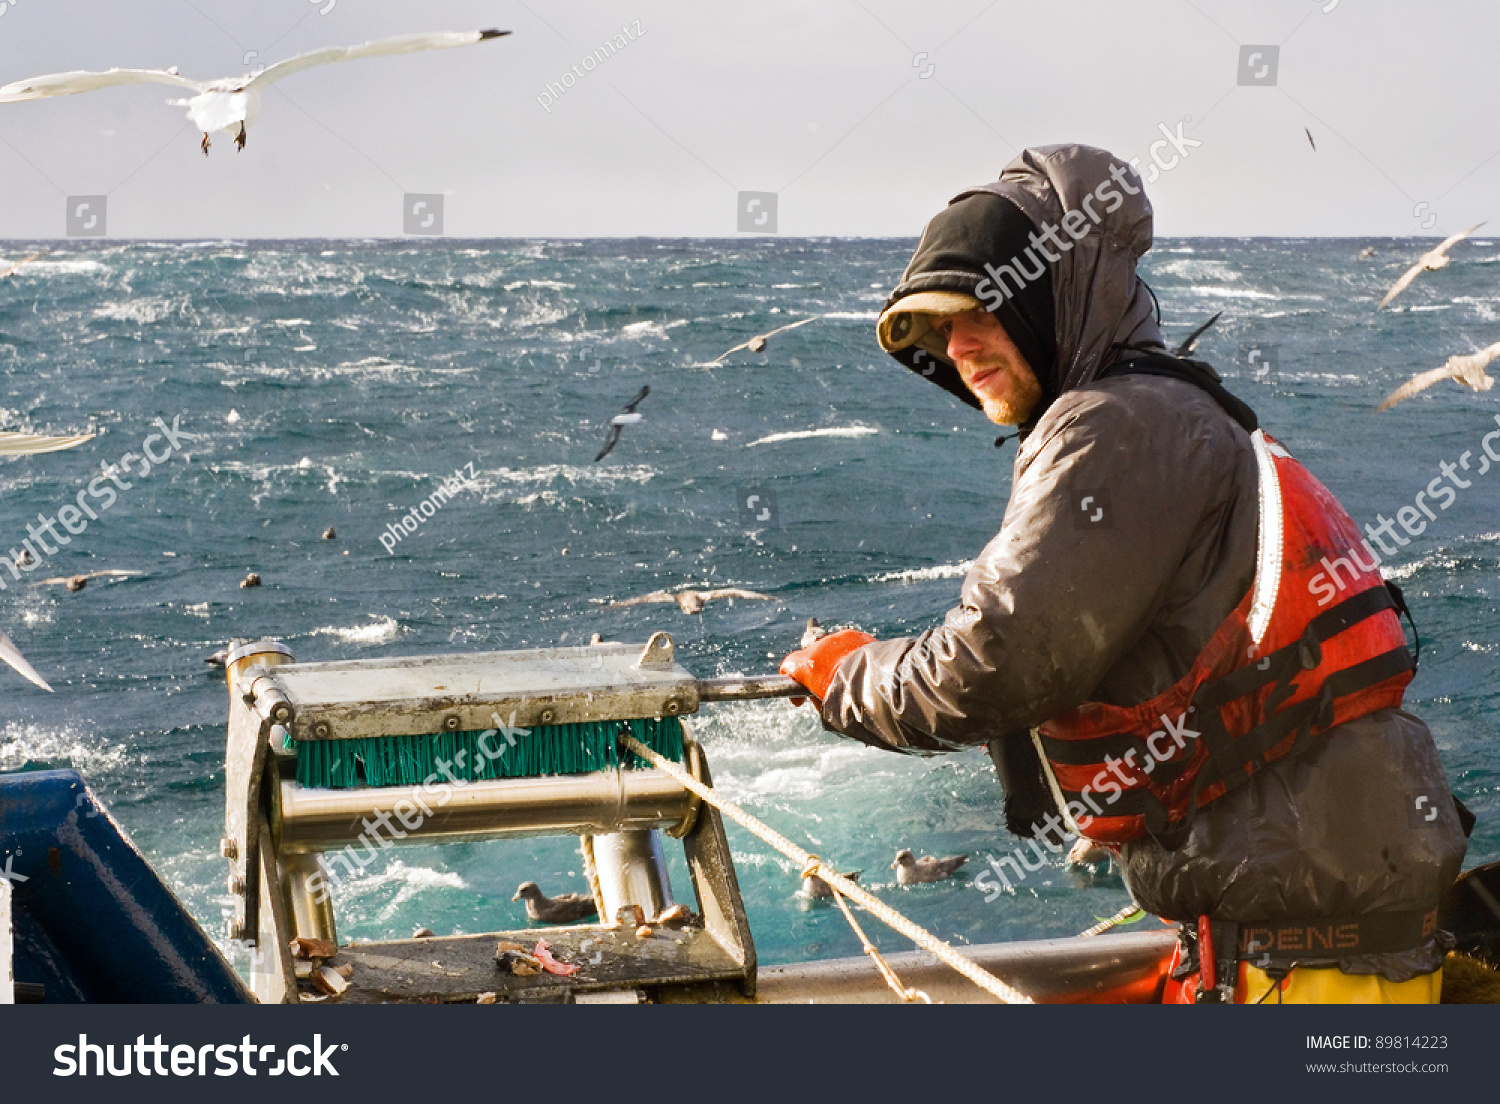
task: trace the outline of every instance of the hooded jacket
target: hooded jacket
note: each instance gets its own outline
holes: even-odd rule
[[[1013,202],[1037,229],[1037,256],[1049,256],[1055,361],[1035,366],[1046,396],[1025,431],[1000,532],[980,552],[945,623],[913,639],[875,641],[840,664],[822,705],[826,726],[875,746],[924,754],[995,742],[1010,752],[996,761],[1007,787],[1007,821],[1019,833],[1050,807],[1035,758],[1026,759],[1027,730],[1088,700],[1132,706],[1174,685],[1252,584],[1256,554],[1258,474],[1248,432],[1202,389],[1180,380],[1149,375],[1099,376],[1120,358],[1165,351],[1136,262],[1152,245],[1152,211],[1134,171],[1103,151],[1074,145],[1027,150],[995,182],[955,198],[987,193]],[[1170,852],[1149,838],[1122,845],[1120,867],[1135,901],[1152,913],[1183,922],[1202,915],[1245,923],[1429,910],[1457,875],[1466,845],[1430,733],[1416,717],[1387,708],[1336,728],[1304,755],[1271,764],[1237,791],[1203,808],[1183,846]],[[964,290],[1004,313],[1025,306],[1019,293],[996,304],[986,280],[1014,288],[1003,257],[972,256],[968,264],[944,250],[941,272],[922,261],[939,253],[920,245],[891,302],[914,290]],[[1441,933],[1416,950],[1325,962],[1399,981],[1439,968],[1445,946]],[[954,391],[938,372],[956,371],[933,340],[895,354],[904,364]],[[1415,828],[1410,808],[1420,794],[1440,809],[1437,819]]]

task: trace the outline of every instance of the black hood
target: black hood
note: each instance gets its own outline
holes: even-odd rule
[[[1060,394],[1093,381],[1105,367],[1124,356],[1165,353],[1149,291],[1136,274],[1136,262],[1152,245],[1152,211],[1138,175],[1128,164],[1099,149],[1078,144],[1027,149],[1003,171],[998,181],[962,192],[926,227],[911,262],[886,307],[917,291],[959,291],[981,300],[997,317],[1036,373],[1045,395],[1032,417],[1032,424]],[[978,408],[934,333],[891,354],[904,365]]]
[[[986,192],[960,196],[928,223],[902,279],[886,303],[887,309],[903,298],[919,291],[953,291],[979,298],[980,286],[989,279],[985,265],[997,265],[1028,250],[1036,228],[1012,201]],[[1038,276],[1010,298],[996,301],[991,311],[1036,374],[1048,404],[1058,393],[1051,271],[1044,267]],[[977,409],[981,405],[964,384],[955,367],[942,351],[942,343],[933,337],[891,354],[900,362]]]

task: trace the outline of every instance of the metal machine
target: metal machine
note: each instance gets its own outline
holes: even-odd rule
[[[643,647],[618,644],[415,658],[297,664],[286,647],[272,640],[238,645],[226,657],[230,704],[226,760],[226,832],[220,848],[230,864],[230,938],[252,945],[251,988],[263,1003],[301,1000],[294,938],[338,942],[326,855],[368,836],[372,822],[401,825],[399,843],[487,840],[542,835],[578,835],[600,924],[339,946],[335,964],[353,967],[346,1001],[472,1001],[487,991],[509,1000],[628,1000],[667,989],[752,997],[756,978],[755,953],[721,819],[716,811],[657,769],[606,769],[578,774],[416,785],[311,788],[296,782],[296,758],[317,743],[481,730],[541,739],[559,726],[687,716],[702,702],[789,693],[785,680],[698,680],[675,662],[672,637],[658,632]],[[686,929],[637,938],[635,922],[615,924],[637,906],[648,919],[674,905],[661,845],[660,832],[682,842],[701,920]],[[512,975],[496,968],[497,941],[531,942],[542,935],[562,958],[589,965],[574,977]],[[684,763],[699,781],[710,782],[707,762],[683,721]]]

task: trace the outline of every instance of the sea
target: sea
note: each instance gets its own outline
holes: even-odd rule
[[[225,944],[226,865],[217,852],[224,816],[225,679],[204,660],[233,638],[277,638],[305,662],[555,646],[672,633],[680,661],[699,676],[773,672],[810,617],[892,638],[934,626],[955,603],[968,564],[1000,527],[1015,453],[978,414],[889,361],[874,341],[876,315],[909,257],[914,241],[757,238],[727,240],[0,242],[5,262],[47,251],[0,282],[0,430],[99,434],[74,450],[0,460],[0,552],[83,495],[96,514],[19,582],[0,572],[0,625],[56,691],[49,694],[0,667],[0,770],[74,767],[213,938]],[[1422,637],[1421,666],[1407,702],[1432,728],[1455,791],[1479,817],[1465,865],[1500,859],[1500,510],[1500,395],[1442,383],[1384,414],[1373,409],[1403,379],[1500,340],[1500,241],[1470,240],[1378,314],[1378,298],[1430,243],[1388,239],[1162,239],[1142,263],[1172,342],[1221,311],[1198,350],[1363,524],[1410,507],[1423,528],[1382,565],[1406,592]],[[1053,854],[1007,892],[986,894],[973,876],[1018,848],[1002,827],[1001,792],[982,749],[921,759],[872,749],[822,730],[811,710],[781,700],[708,706],[694,722],[718,786],[759,818],[846,871],[921,925],[956,945],[1072,935],[1129,901],[1114,871],[1072,872]],[[585,888],[574,838],[390,848],[334,894],[342,940],[499,930],[525,923],[515,887],[531,879],[551,893]],[[798,869],[732,823],[727,830],[760,961],[776,964],[861,951],[840,912],[798,897]],[[688,585],[753,589],[770,600],[713,601],[696,617],[661,602],[611,609],[612,601]],[[898,887],[890,865],[898,849],[971,857],[961,877],[937,885]],[[457,473],[464,487],[396,542],[391,528]],[[649,386],[613,451],[597,462],[612,417]],[[1469,468],[1446,506],[1427,488],[1466,455]],[[679,847],[666,839],[675,896],[694,903]],[[106,570],[140,574],[96,578],[77,593],[38,580]],[[726,349],[813,314],[817,321],[772,337],[763,352]],[[909,949],[872,919],[864,926],[882,949]]]

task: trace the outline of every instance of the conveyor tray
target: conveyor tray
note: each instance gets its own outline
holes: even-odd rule
[[[351,987],[339,1003],[471,1003],[483,992],[494,992],[501,1001],[553,1000],[568,993],[741,979],[744,969],[703,929],[657,929],[651,938],[638,939],[632,928],[575,927],[539,928],[471,935],[353,944],[342,947],[330,965],[352,964]],[[558,960],[582,966],[580,973],[567,977],[545,973],[520,978],[495,966],[496,945],[503,940],[531,947],[544,938]]]

